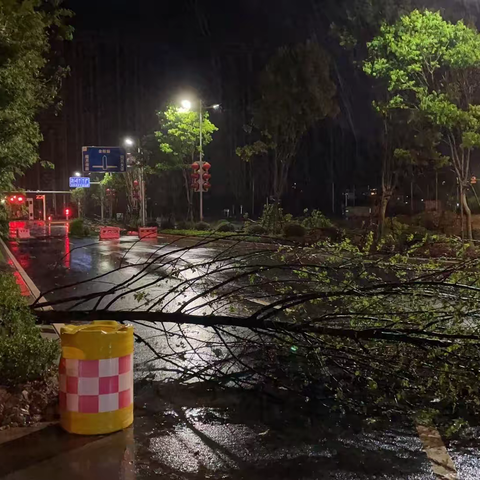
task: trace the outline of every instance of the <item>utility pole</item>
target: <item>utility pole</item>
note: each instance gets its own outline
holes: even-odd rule
[[[200,163],[199,161],[200,168],[200,172],[203,172],[203,164],[204,166],[203,157],[203,102],[201,98],[199,102],[200,106],[199,111],[200,125],[199,129],[200,133]],[[200,221],[203,221],[203,181],[200,181],[199,196],[200,194]]]
[[[145,180],[144,167],[142,164],[141,169],[141,189],[142,207],[141,205],[142,212],[141,217],[142,215],[142,226],[145,227],[146,225],[146,204],[145,193],[146,195]],[[139,154],[140,152],[140,146],[139,148]]]

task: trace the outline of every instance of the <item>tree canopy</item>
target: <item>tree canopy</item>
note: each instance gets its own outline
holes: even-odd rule
[[[291,47],[281,47],[270,60],[261,75],[259,87],[259,98],[253,109],[252,125],[260,134],[261,140],[256,139],[252,145],[237,150],[238,156],[250,160],[252,156],[272,152],[267,156],[272,160],[273,180],[273,195],[279,201],[284,192],[289,170],[303,136],[316,122],[337,113],[336,87],[330,78],[328,54],[314,40]]]
[[[51,40],[56,39],[71,39],[72,29],[66,26],[64,22],[71,15],[70,11],[60,8],[61,1],[39,0],[2,0],[0,11],[0,79],[0,189],[9,189],[16,176],[21,175],[25,169],[38,160],[37,147],[42,138],[36,116],[40,111],[53,103],[62,78],[66,72],[66,68],[56,68],[49,63],[49,54],[51,50]]]
[[[426,127],[436,129],[440,135],[438,148],[442,154],[446,149],[457,176],[461,191],[462,206],[468,220],[468,234],[471,239],[471,215],[466,198],[466,191],[469,187],[471,151],[480,146],[480,109],[478,94],[478,77],[480,62],[480,37],[477,31],[460,21],[454,24],[443,19],[439,12],[415,10],[392,25],[383,24],[379,35],[368,44],[369,58],[363,66],[366,73],[383,81],[388,94],[380,101],[374,103],[374,107],[382,114],[401,111],[407,112],[410,118],[420,119]]]
[[[157,113],[161,129],[155,133],[159,146],[159,155],[151,155],[150,170],[157,174],[168,171],[178,171],[182,172],[188,208],[187,216],[193,218],[192,204],[193,200],[188,170],[191,164],[195,159],[195,155],[200,152],[200,116],[198,111],[186,110],[170,105],[165,110]],[[203,148],[213,141],[213,134],[219,129],[210,121],[208,111],[202,116],[202,132]]]
[[[157,113],[161,129],[155,133],[162,154],[161,161],[155,164],[154,168],[159,171],[179,168],[183,168],[194,160],[195,154],[199,152],[200,122],[199,113],[195,111],[186,111],[175,106],[169,106],[163,111]],[[213,139],[213,135],[218,129],[209,119],[209,115],[206,111],[203,116],[202,129],[203,143],[204,147],[211,143]]]

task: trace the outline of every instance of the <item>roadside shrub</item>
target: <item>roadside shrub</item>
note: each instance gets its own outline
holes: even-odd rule
[[[194,227],[195,226],[191,223],[193,222],[184,221],[183,219],[183,221],[179,221],[177,224],[177,229],[180,230],[192,230]]]
[[[171,217],[162,217],[160,221],[160,228],[163,230],[171,230],[175,228],[175,222],[173,218]]]
[[[90,233],[90,229],[87,225],[86,227],[84,220],[80,218],[78,218],[71,221],[70,224],[69,234],[72,236],[77,237],[84,237],[89,235]]]
[[[289,223],[285,225],[283,230],[284,232],[285,237],[290,238],[301,238],[305,237],[306,233],[306,231],[305,227],[298,223]]]
[[[232,223],[228,222],[222,222],[217,226],[216,231],[221,232],[235,232],[235,227]]]
[[[35,320],[12,275],[8,273],[0,274],[0,385],[14,385],[41,378],[53,367],[59,355],[60,349],[57,342],[41,338],[39,329],[35,326]]]
[[[250,235],[263,235],[267,233],[266,229],[261,225],[255,224],[254,225],[250,225],[246,230],[246,233]]]
[[[4,207],[0,205],[0,239],[1,237],[6,238],[8,238],[9,234],[9,220],[7,212]]]
[[[194,229],[200,231],[206,231],[210,230],[210,225],[206,222],[200,221],[202,222],[199,222],[194,225]]]
[[[262,214],[260,218],[260,224],[264,227],[267,232],[275,234],[281,232],[286,222],[285,217],[283,213],[283,209],[277,204],[268,204],[270,205],[265,205]],[[289,220],[291,217],[289,214]]]
[[[305,208],[304,214],[308,216],[303,220],[302,225],[307,229],[312,229],[329,228],[333,227],[333,223],[326,217],[324,216],[322,212],[318,210],[314,210],[308,215],[309,210]]]

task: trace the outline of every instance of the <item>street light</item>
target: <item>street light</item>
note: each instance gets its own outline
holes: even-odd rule
[[[187,111],[191,110],[192,106],[192,105],[191,101],[184,99],[181,103],[182,108],[186,111]]]
[[[221,106],[220,104],[215,104],[205,107],[202,100],[199,100],[199,104],[200,136],[200,154],[199,152],[200,159],[199,164],[201,169],[203,169],[203,111],[212,109],[215,110],[219,110]],[[190,111],[192,107],[192,102],[186,99],[181,101],[181,107],[179,110],[182,114]],[[199,189],[200,199],[200,221],[203,221],[203,187],[201,184]]]
[[[77,171],[77,172],[74,173],[74,176],[79,177],[81,177],[81,173]]]
[[[126,146],[133,146],[135,144],[134,140],[128,137],[124,139],[124,142]]]

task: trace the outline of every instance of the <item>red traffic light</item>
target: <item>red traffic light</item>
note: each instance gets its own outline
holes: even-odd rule
[[[22,196],[18,196],[17,201],[19,202],[17,203],[22,203],[24,202],[24,198]]]
[[[66,208],[68,209],[65,209],[65,215],[67,215],[67,217],[70,213],[70,209]]]

